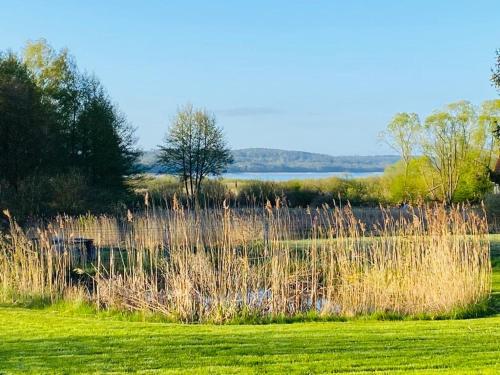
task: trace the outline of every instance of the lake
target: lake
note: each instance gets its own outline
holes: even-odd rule
[[[221,177],[229,179],[250,180],[279,181],[314,179],[318,179],[331,177],[354,178],[361,178],[381,175],[384,172],[242,172],[240,173],[226,173]]]

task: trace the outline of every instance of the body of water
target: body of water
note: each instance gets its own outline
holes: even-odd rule
[[[382,172],[242,172],[240,173],[229,173],[223,174],[223,178],[231,179],[248,180],[280,181],[282,181],[312,179],[318,179],[331,177],[352,178],[360,178],[365,177],[378,176],[382,174]]]

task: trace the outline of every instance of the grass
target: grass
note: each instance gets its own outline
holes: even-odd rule
[[[351,373],[393,372],[470,374],[475,373],[500,373],[500,235],[493,235],[492,239],[493,277],[493,292],[489,316],[476,319],[424,321],[398,321],[350,320],[343,322],[318,322],[271,325],[188,325],[134,321],[129,317],[125,321],[115,314],[94,314],[90,311],[67,311],[60,306],[37,309],[14,307],[0,307],[0,373],[101,373],[105,372],[188,373]]]

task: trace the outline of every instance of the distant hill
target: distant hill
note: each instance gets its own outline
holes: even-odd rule
[[[400,157],[393,155],[357,156],[334,156],[307,152],[260,148],[243,149],[233,150],[234,163],[229,167],[228,172],[232,173],[245,172],[374,172],[383,171],[385,167],[398,161]],[[140,167],[144,172],[153,173],[164,173],[165,169],[156,162],[158,151],[148,151],[143,154],[140,161]]]

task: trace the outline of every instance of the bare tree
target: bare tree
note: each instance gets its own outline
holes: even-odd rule
[[[187,105],[179,110],[168,131],[164,143],[160,148],[159,161],[166,167],[168,172],[178,176],[183,183],[187,196],[191,199],[196,199],[200,192],[203,179],[210,175],[221,175],[233,160],[231,152],[226,143],[222,129],[217,126],[215,116],[204,110],[194,109],[192,105]]]

